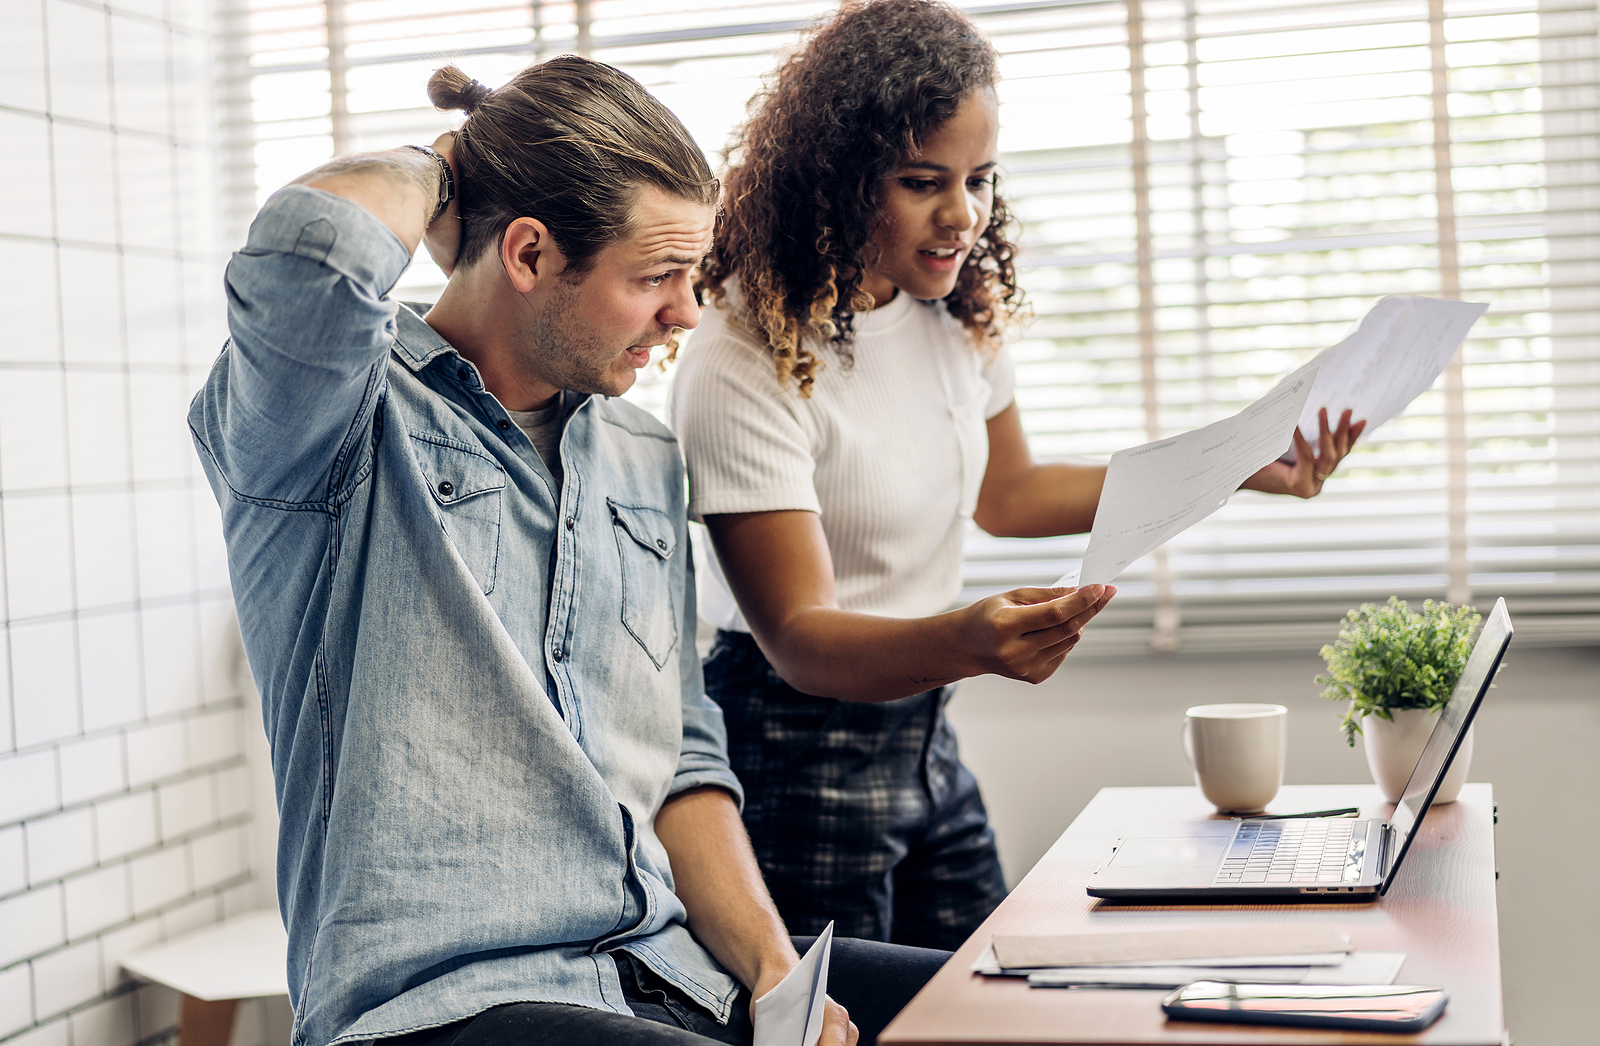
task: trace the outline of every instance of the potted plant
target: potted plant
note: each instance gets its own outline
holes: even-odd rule
[[[1473,607],[1425,600],[1420,613],[1393,596],[1383,605],[1367,603],[1348,613],[1336,640],[1319,651],[1329,671],[1316,677],[1324,698],[1350,702],[1341,724],[1348,744],[1354,746],[1356,733],[1362,735],[1372,776],[1390,802],[1398,802],[1418,758],[1472,651],[1471,639],[1482,618]],[[1473,733],[1469,729],[1434,801],[1441,804],[1454,801],[1464,781],[1472,753]]]

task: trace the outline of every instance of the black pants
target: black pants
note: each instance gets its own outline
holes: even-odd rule
[[[374,1046],[708,1046],[713,1043],[747,1046],[752,1042],[748,990],[740,989],[729,1024],[723,1025],[687,1001],[681,993],[625,953],[614,953],[627,1002],[635,1017],[581,1006],[551,1003],[519,1003],[495,1007],[466,1020],[400,1037],[381,1040]],[[878,1034],[949,958],[947,952],[836,937],[830,956],[829,995],[846,1008],[860,1031],[862,1046],[875,1044]],[[802,955],[816,938],[796,936],[793,942]]]
[[[745,787],[744,821],[769,890],[790,933],[818,933],[831,920],[838,935],[953,951],[998,905],[1006,893],[993,835],[975,777],[960,761],[956,739],[943,712],[953,687],[882,703],[851,702],[802,694],[779,677],[749,634],[720,630],[704,666],[706,693],[724,710],[731,766]]]

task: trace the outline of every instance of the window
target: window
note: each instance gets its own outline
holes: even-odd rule
[[[1595,0],[1098,0],[961,4],[1001,49],[1004,188],[1025,225],[1023,265],[1035,318],[1016,343],[1023,417],[1038,457],[1097,456],[1223,418],[1261,394],[1280,376],[1339,338],[1385,293],[1455,296],[1491,304],[1441,385],[1366,439],[1319,498],[1309,502],[1242,493],[1220,512],[1127,571],[1119,599],[1095,626],[1098,650],[1299,648],[1331,636],[1332,624],[1353,603],[1388,596],[1510,601],[1525,641],[1591,639],[1600,633],[1600,132]],[[713,157],[792,31],[832,7],[819,3],[645,5],[632,0],[456,6],[437,0],[233,0],[226,45],[232,112],[235,240],[264,194],[335,152],[431,139],[448,119],[420,106],[425,75],[447,54],[484,82],[496,84],[534,56],[576,49],[629,70],[674,108]],[[969,543],[967,596],[1052,580],[1086,544],[1086,537],[1006,542],[975,533]],[[438,291],[437,271],[416,265],[401,290],[424,300]],[[659,404],[665,377],[631,395]]]

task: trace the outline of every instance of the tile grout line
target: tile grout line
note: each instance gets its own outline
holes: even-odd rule
[[[107,870],[130,865],[138,860],[181,848],[195,842],[250,824],[253,819],[252,812],[246,811],[215,822],[208,825],[111,859],[94,867],[82,869],[31,885],[22,891],[0,898],[0,902],[12,900],[30,893],[57,886],[62,887],[63,898],[67,883]],[[106,933],[131,921],[136,922],[147,913],[132,915],[127,919],[73,939],[63,932],[63,943],[45,951],[19,959],[0,967],[0,973],[53,951],[77,945]],[[252,872],[247,868],[238,875],[249,876]],[[191,898],[196,892],[192,887],[187,893]]]
[[[176,785],[195,778],[210,774],[219,774],[248,764],[246,757],[241,753],[162,777],[88,799],[79,800],[69,804],[59,804],[54,808],[0,824],[0,831],[76,812],[95,805]],[[29,891],[30,887],[10,894],[0,895],[0,902]]]

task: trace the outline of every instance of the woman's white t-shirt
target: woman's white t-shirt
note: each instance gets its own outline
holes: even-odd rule
[[[802,400],[793,382],[780,387],[770,352],[738,319],[737,291],[729,290],[730,308],[708,307],[679,362],[669,405],[670,423],[678,434],[689,474],[691,519],[717,514],[796,510],[817,512],[832,556],[839,607],[846,610],[903,618],[924,616],[947,610],[960,591],[963,531],[973,512],[988,457],[986,421],[1004,410],[1013,399],[1014,371],[1008,352],[986,360],[940,302],[921,302],[901,292],[887,305],[854,318],[853,365],[824,347],[810,397]],[[749,631],[710,549],[699,578],[700,613],[720,628]]]

